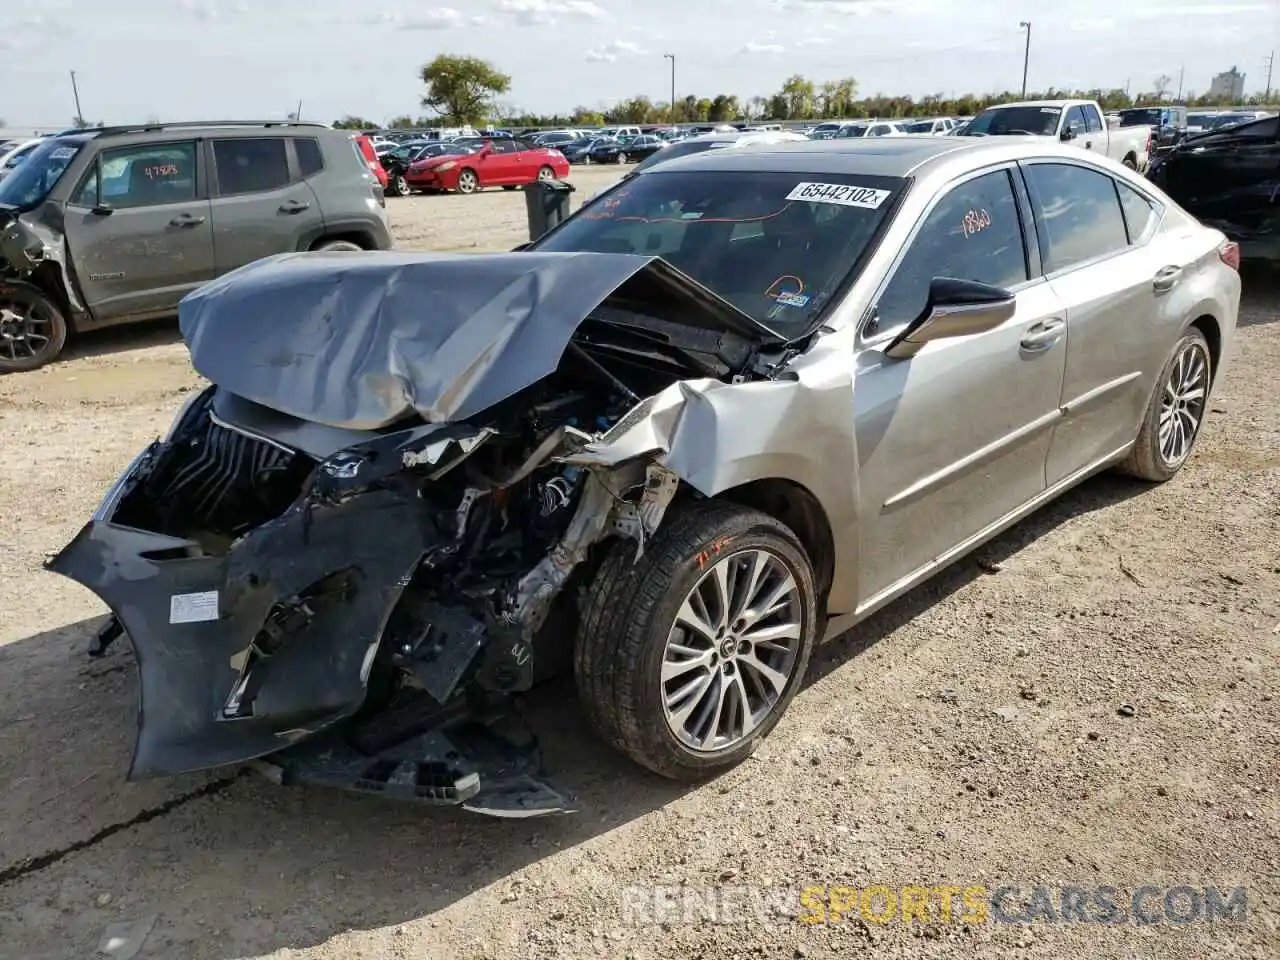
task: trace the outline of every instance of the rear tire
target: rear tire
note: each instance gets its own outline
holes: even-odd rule
[[[613,542],[589,589],[575,646],[575,677],[585,711],[600,736],[641,765],[668,778],[692,782],[713,775],[744,760],[779,721],[803,681],[817,632],[818,606],[810,561],[791,529],[763,513],[722,501],[706,500],[674,506],[637,563],[635,543]],[[694,610],[703,619],[703,630],[691,626]]]
[[[1127,155],[1122,161],[1123,166],[1136,171],[1137,167],[1137,162],[1135,157],[1131,155]]]
[[[1128,456],[1117,468],[1119,472],[1152,482],[1165,482],[1176,474],[1190,456],[1208,410],[1207,400],[1213,377],[1212,360],[1207,341],[1200,331],[1192,328],[1179,339],[1158,378],[1135,443]]]
[[[363,248],[355,242],[346,240],[330,240],[332,241],[323,242],[312,248],[314,252],[354,252],[363,251]]]
[[[537,179],[541,181],[549,181],[555,179],[555,171],[550,165],[544,165],[537,171]]]
[[[38,287],[25,282],[0,280],[0,374],[22,372],[38,369],[59,356],[65,345],[68,333],[68,326],[61,309],[51,297]]]

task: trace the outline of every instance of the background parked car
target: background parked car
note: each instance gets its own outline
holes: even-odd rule
[[[9,173],[21,164],[30,154],[45,138],[41,137],[11,143],[0,149],[0,179],[2,179]]]
[[[597,142],[599,138],[585,137],[561,144],[556,147],[565,157],[568,162],[573,164],[590,162],[590,151]]]
[[[1190,213],[1239,243],[1242,258],[1280,262],[1280,132],[1280,117],[1272,116],[1185,139],[1156,162],[1149,174],[1152,180]]]
[[[399,197],[408,195],[411,191],[408,176],[409,169],[414,162],[435,157],[466,154],[474,151],[482,141],[473,143],[460,140],[448,141],[419,141],[408,141],[399,145],[393,150],[381,155],[380,161],[387,175],[388,181],[386,191],[389,196]]]
[[[667,147],[666,142],[659,137],[652,135],[640,135],[642,136],[613,139],[601,139],[589,150],[589,158],[591,163],[624,163],[646,158]]]
[[[414,190],[451,191],[468,194],[489,186],[500,186],[510,189],[538,180],[568,177],[569,164],[563,154],[552,148],[538,146],[525,140],[505,138],[483,142],[461,155],[433,157],[413,162],[406,175],[409,186]]]
[[[35,369],[59,355],[70,329],[84,330],[174,314],[180,298],[203,283],[262,257],[295,251],[389,249],[391,242],[380,188],[350,134],[311,124],[187,124],[103,128],[47,138],[0,185],[0,274],[4,279],[0,301],[5,350],[0,351],[0,372]],[[59,251],[58,257],[45,259],[44,250]]]
[[[387,174],[378,157],[372,138],[366,135],[358,134],[351,137],[355,143],[359,154],[365,162],[370,172],[385,192],[388,185],[388,179]]]

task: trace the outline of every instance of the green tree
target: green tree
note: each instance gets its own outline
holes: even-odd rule
[[[380,127],[378,123],[358,116],[346,115],[342,119],[334,121],[333,127],[337,129],[355,130],[376,129]]]
[[[510,76],[502,73],[486,61],[475,57],[441,54],[421,69],[421,79],[428,89],[422,100],[422,105],[435,111],[445,123],[453,125],[479,123],[489,116],[494,98],[509,91],[511,82]]]
[[[402,130],[415,128],[420,125],[409,115],[403,115],[391,118],[388,122],[388,128],[395,130]]]
[[[798,74],[790,77],[785,81],[779,93],[785,100],[787,105],[786,112],[787,117],[796,119],[812,117],[814,113],[815,101],[815,84]]]
[[[577,106],[574,110],[570,118],[570,124],[575,127],[588,126],[602,126],[605,122],[605,118],[603,113],[581,106]]]
[[[708,114],[708,120],[714,122],[723,122],[736,119],[740,111],[737,97],[733,95],[718,94],[712,101]]]

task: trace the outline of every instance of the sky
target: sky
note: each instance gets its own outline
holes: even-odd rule
[[[1263,90],[1266,59],[1280,43],[1280,2],[1274,0],[989,0],[464,0],[385,2],[378,0],[45,0],[0,5],[0,116],[10,128],[65,126],[76,113],[68,71],[76,70],[83,112],[88,121],[283,118],[301,102],[304,119],[332,120],[353,113],[379,122],[404,113],[419,114],[420,67],[441,52],[485,57],[513,79],[504,106],[541,113],[600,107],[637,94],[669,100],[673,53],[677,96],[769,95],[795,72],[817,81],[854,76],[861,95],[984,92],[1020,88],[1025,35],[1018,23],[1032,22],[1029,88],[1150,87],[1160,73],[1192,92],[1205,91],[1213,74],[1235,66],[1247,75],[1246,92]]]

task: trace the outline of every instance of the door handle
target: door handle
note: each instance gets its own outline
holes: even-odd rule
[[[287,202],[279,207],[279,212],[293,214],[301,212],[309,208],[312,204],[302,201],[292,200]]]
[[[1085,145],[1085,149],[1091,149],[1092,147],[1092,142],[1090,141],[1086,141]]]
[[[1055,318],[1038,322],[1028,328],[1020,342],[1023,351],[1033,353],[1044,351],[1052,347],[1059,342],[1066,332],[1066,324],[1062,319]]]
[[[177,227],[190,227],[202,224],[207,219],[204,217],[197,217],[190,214],[184,213],[170,220],[170,225]]]
[[[1152,282],[1153,289],[1157,292],[1166,292],[1172,289],[1179,281],[1184,270],[1179,266],[1170,265],[1158,270]]]

